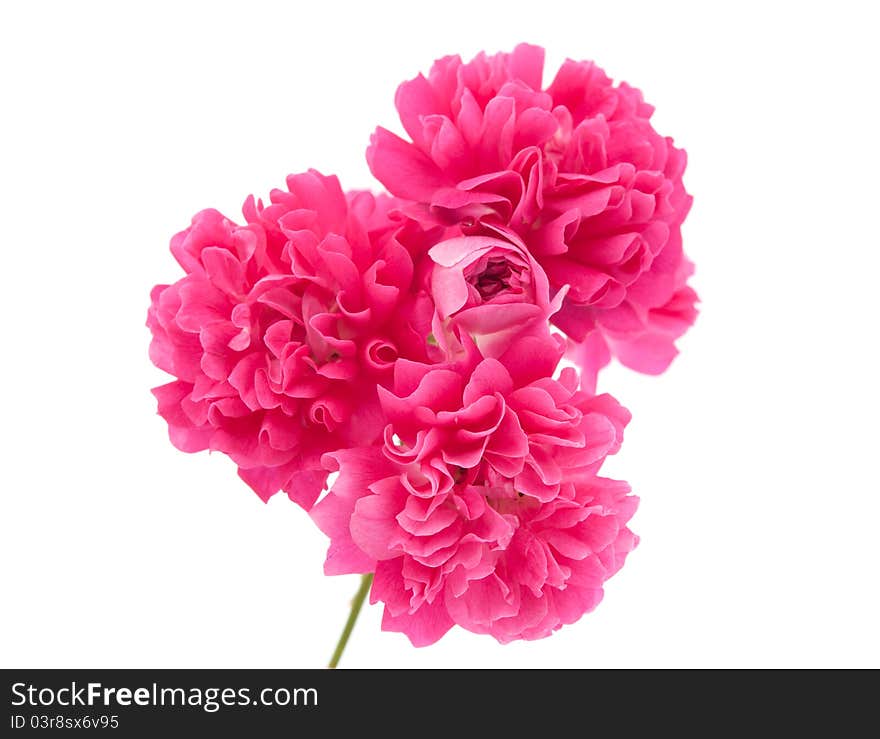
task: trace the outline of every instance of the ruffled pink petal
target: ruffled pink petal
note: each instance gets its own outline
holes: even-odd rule
[[[371,137],[371,144],[367,151],[367,160],[372,172],[394,196],[415,200],[430,200],[433,191],[447,184],[441,171],[430,159],[413,146],[380,126]]]
[[[408,637],[413,646],[420,647],[428,646],[436,642],[450,630],[454,623],[447,612],[444,604],[438,600],[431,604],[425,603],[413,613],[403,613],[394,617],[387,608],[383,613],[382,626],[383,631],[402,632]]]

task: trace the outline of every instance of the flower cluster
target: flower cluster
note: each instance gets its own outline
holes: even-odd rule
[[[331,539],[325,567],[327,574],[374,573],[371,601],[384,603],[383,629],[404,632],[416,646],[434,643],[454,625],[504,641],[544,637],[593,609],[602,597],[604,582],[620,568],[638,540],[627,526],[638,502],[625,483],[599,476],[604,459],[618,450],[630,415],[608,394],[595,394],[595,376],[612,356],[640,372],[662,373],[676,353],[674,342],[694,320],[696,295],[686,282],[693,268],[682,252],[680,227],[691,203],[681,181],[686,155],[650,125],[651,110],[637,89],[611,81],[595,64],[566,61],[548,88],[542,88],[543,50],[523,44],[507,55],[439,59],[428,74],[400,85],[396,102],[409,142],[379,127],[366,154],[372,171],[391,194],[343,191],[337,179],[312,171],[288,177],[286,189],[272,191],[267,204],[249,197],[239,224],[213,210],[202,211],[171,242],[171,251],[186,274],[176,284],[155,286],[148,315],[153,363],[177,379],[153,390],[175,446],[184,451],[217,450],[233,459],[241,476],[264,500],[283,489]]]

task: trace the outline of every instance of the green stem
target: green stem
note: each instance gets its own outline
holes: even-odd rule
[[[366,596],[370,589],[374,575],[370,573],[362,576],[361,582],[359,588],[352,601],[351,610],[349,616],[328,666],[331,669],[335,669],[337,666],[351,634]]]

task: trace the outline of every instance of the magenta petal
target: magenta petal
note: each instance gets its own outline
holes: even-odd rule
[[[286,465],[275,467],[263,467],[239,468],[238,474],[259,496],[265,502],[280,490],[288,481],[292,473],[291,467]],[[317,497],[317,492],[310,502],[306,499],[312,496],[307,495],[303,507],[307,510]]]
[[[477,366],[472,373],[463,394],[463,404],[468,405],[474,404],[481,397],[498,393],[505,395],[512,391],[513,385],[510,374],[501,363],[493,359],[486,359]]]
[[[216,287],[231,295],[237,295],[243,292],[245,284],[244,272],[241,263],[226,249],[214,247],[203,249],[201,256],[207,276]]]
[[[292,474],[282,488],[289,498],[307,511],[311,510],[324,487],[327,479],[327,472],[320,470],[299,469]]]
[[[426,145],[422,133],[422,119],[424,115],[440,112],[437,107],[438,102],[434,90],[424,75],[420,74],[413,79],[405,82],[398,87],[395,97],[395,104],[404,128],[419,148]]]
[[[586,613],[593,611],[602,600],[603,594],[601,587],[591,588],[581,588],[572,586],[561,592],[554,595],[554,599],[557,611],[563,624],[573,624]]]
[[[170,439],[175,447],[185,452],[195,452],[209,448],[214,429],[196,427],[183,411],[181,404],[189,395],[192,389],[187,383],[173,382],[162,386],[154,388],[152,392],[158,401],[158,412],[168,423]]]
[[[473,334],[491,334],[508,329],[522,328],[531,321],[542,318],[542,312],[539,306],[523,303],[504,304],[500,303],[494,304],[489,303],[461,312],[456,320],[464,329]]]
[[[455,597],[448,593],[445,601],[446,609],[458,624],[468,629],[480,632],[491,626],[498,619],[514,615],[518,609],[517,596],[495,575],[491,575],[483,579],[470,582],[467,591],[459,597]]]
[[[340,497],[355,500],[367,494],[369,484],[393,474],[395,470],[393,466],[382,453],[380,448],[371,447],[369,448],[353,448],[325,454],[321,460],[325,469],[332,471],[340,470],[340,474],[332,489],[333,493]]]
[[[439,265],[445,267],[453,267],[464,261],[471,262],[491,248],[499,246],[510,248],[510,245],[494,237],[474,236],[463,236],[445,240],[433,246],[428,253],[432,260]]]
[[[352,538],[359,548],[375,560],[384,560],[396,557],[400,553],[389,550],[389,545],[400,529],[395,519],[402,509],[402,502],[398,496],[374,495],[367,495],[356,502],[350,522],[350,527]]]
[[[566,355],[578,366],[581,372],[581,386],[587,393],[595,393],[598,372],[610,362],[611,355],[605,339],[599,331],[594,330],[590,332],[582,342],[570,342]]]
[[[673,337],[662,334],[644,334],[632,339],[608,339],[609,343],[624,365],[640,372],[653,375],[658,375],[664,372],[678,353]]]
[[[324,572],[328,575],[360,573],[372,572],[375,568],[376,561],[357,546],[350,534],[350,522],[355,502],[352,498],[343,498],[330,493],[310,510],[310,515],[318,526],[331,539],[324,565]]]
[[[434,190],[446,184],[443,174],[432,161],[412,145],[380,126],[371,137],[371,144],[367,152],[367,160],[373,174],[389,191],[397,196],[417,200],[430,200]]]
[[[432,274],[431,290],[434,297],[436,307],[442,318],[446,318],[457,312],[466,304],[469,294],[468,285],[458,271],[449,269],[434,269]]]
[[[539,378],[551,376],[563,355],[565,345],[561,337],[550,334],[546,326],[542,325],[532,333],[520,334],[513,345],[497,359],[504,366],[518,387],[523,386]]]
[[[542,90],[542,82],[544,59],[544,49],[536,45],[522,43],[516,46],[510,57],[510,71],[512,79],[519,79],[534,90]]]
[[[413,613],[406,612],[396,616],[391,615],[390,611],[386,608],[382,615],[382,631],[402,632],[408,637],[413,646],[418,647],[428,646],[434,643],[447,633],[454,623],[447,612],[442,600],[438,599],[431,603],[424,603]]]

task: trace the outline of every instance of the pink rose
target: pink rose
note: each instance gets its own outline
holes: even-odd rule
[[[416,646],[431,644],[456,624],[474,632],[490,634],[500,641],[541,638],[596,607],[602,596],[602,583],[620,568],[638,540],[626,526],[638,503],[626,484],[596,475],[606,456],[617,452],[630,414],[608,395],[593,396],[578,390],[577,374],[569,367],[558,380],[510,370],[498,360],[484,359],[475,368],[435,368],[401,360],[395,368],[395,391],[379,391],[387,420],[384,446],[342,450],[324,457],[328,468],[340,470],[336,484],[310,514],[331,540],[325,567],[327,574],[376,572],[370,601],[385,603],[383,629],[404,632]]]
[[[147,324],[154,335],[149,355],[156,365],[176,377],[175,381],[153,389],[173,443],[183,451],[217,450],[230,456],[239,468],[239,474],[264,500],[280,490],[307,509],[314,503],[328,475],[319,463],[322,454],[343,447],[374,443],[384,426],[376,386],[389,381],[401,347],[414,343],[393,319],[409,291],[413,267],[408,251],[394,238],[394,225],[387,218],[389,198],[377,199],[368,193],[343,193],[336,178],[311,171],[288,178],[288,190],[273,190],[269,206],[249,198],[244,207],[248,225],[237,225],[213,209],[196,214],[190,227],[172,238],[171,250],[187,274],[172,285],[160,285],[153,289]]]
[[[484,357],[495,357],[507,350],[516,336],[528,330],[546,332],[548,319],[561,305],[565,290],[560,291],[551,302],[549,283],[543,270],[516,236],[506,239],[490,236],[460,236],[441,241],[428,251],[433,264],[430,277],[430,290],[436,308],[435,335],[439,339],[450,326],[471,336]]]
[[[544,270],[553,289],[570,286],[563,305],[552,321],[576,343],[589,342],[589,346],[573,348],[573,356],[583,363],[585,385],[613,354],[632,369],[653,374],[664,371],[677,352],[674,342],[694,322],[696,294],[686,283],[693,269],[682,250],[680,229],[692,202],[682,182],[687,156],[649,122],[653,111],[638,90],[624,83],[616,84],[594,63],[566,60],[549,86],[543,87],[543,48],[521,44],[510,53],[480,54],[466,64],[456,55],[437,60],[427,77],[420,75],[399,86],[395,102],[409,142],[382,128],[376,129],[367,156],[373,173],[392,194],[411,202],[401,206],[411,217],[427,224],[465,225],[472,234],[485,227],[494,235],[500,227],[516,233]]]

